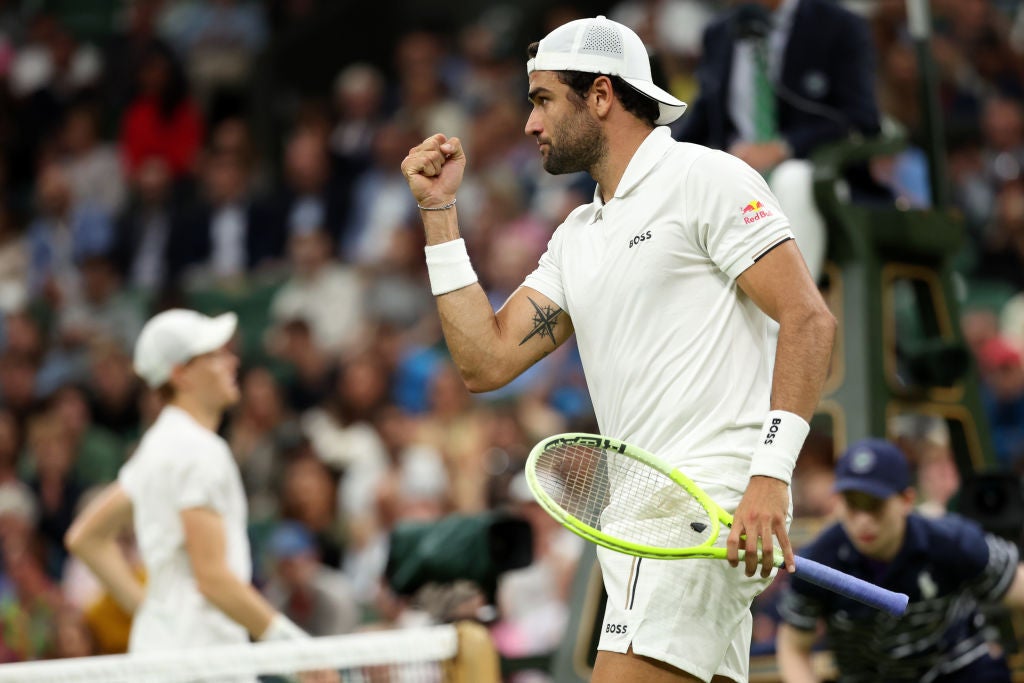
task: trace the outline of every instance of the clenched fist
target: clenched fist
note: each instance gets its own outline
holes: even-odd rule
[[[419,145],[411,149],[401,165],[401,169],[418,204],[425,207],[442,206],[451,202],[462,180],[466,159],[460,140],[456,137],[448,138],[442,134],[434,134]]]

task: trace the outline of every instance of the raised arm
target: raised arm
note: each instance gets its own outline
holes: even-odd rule
[[[426,255],[432,290],[435,295],[442,327],[451,355],[468,388],[476,393],[502,387],[560,345],[572,334],[572,325],[567,314],[549,299],[535,290],[521,286],[495,314],[477,279],[459,232],[456,193],[461,183],[466,161],[460,141],[437,133],[412,149],[402,163],[402,169],[421,212],[426,236]]]
[[[80,558],[106,588],[117,603],[130,614],[135,612],[144,595],[144,588],[137,578],[122,549],[118,543],[118,538],[132,524],[132,502],[118,482],[106,487],[77,517],[65,536],[65,545],[72,554]]]

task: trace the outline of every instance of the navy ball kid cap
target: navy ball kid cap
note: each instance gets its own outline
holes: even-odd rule
[[[895,445],[888,441],[880,439],[865,439],[855,443],[847,449],[836,464],[834,489],[838,492],[851,491],[860,492],[883,499],[900,494],[912,485],[910,468],[905,456]]]

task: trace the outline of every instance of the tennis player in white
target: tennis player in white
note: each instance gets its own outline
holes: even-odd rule
[[[146,323],[135,345],[134,364],[137,374],[166,400],[166,405],[114,482],[78,516],[65,538],[69,550],[85,562],[123,608],[134,614],[130,638],[130,653],[248,642],[250,635],[262,641],[308,637],[299,627],[274,610],[251,585],[250,548],[246,532],[247,504],[239,472],[226,442],[216,432],[225,411],[240,398],[236,379],[238,359],[227,346],[236,331],[237,317],[231,312],[212,318],[190,310],[176,309],[160,313]],[[132,523],[147,575],[145,590],[134,576],[116,542],[123,528]],[[336,673],[305,674],[305,680],[336,681]]]
[[[599,184],[592,203],[576,208],[554,234],[537,268],[495,315],[477,279],[458,229],[456,197],[467,161],[459,140],[438,133],[411,150],[401,166],[425,223],[428,271],[448,346],[468,388],[477,392],[501,387],[561,344],[575,331],[600,428],[605,435],[643,447],[679,466],[736,518],[726,542],[732,563],[640,560],[598,549],[609,600],[593,678],[596,683],[748,680],[751,599],[770,582],[772,549],[779,544],[792,571],[793,556],[788,537],[791,473],[822,389],[836,324],[809,275],[785,218],[761,176],[741,161],[722,152],[673,141],[665,125],[681,115],[686,105],[652,83],[647,51],[638,37],[626,27],[600,17],[569,22],[532,46],[528,69],[532,110],[525,131],[536,138],[545,169],[552,173],[587,171]],[[781,324],[773,374],[766,344],[768,316]],[[764,547],[764,562],[748,552],[743,570],[738,569],[738,548],[754,549]]]

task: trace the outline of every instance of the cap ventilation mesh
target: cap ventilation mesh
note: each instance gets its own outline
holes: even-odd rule
[[[623,53],[623,44],[618,31],[614,27],[593,25],[587,29],[580,52],[585,53],[621,57]]]

